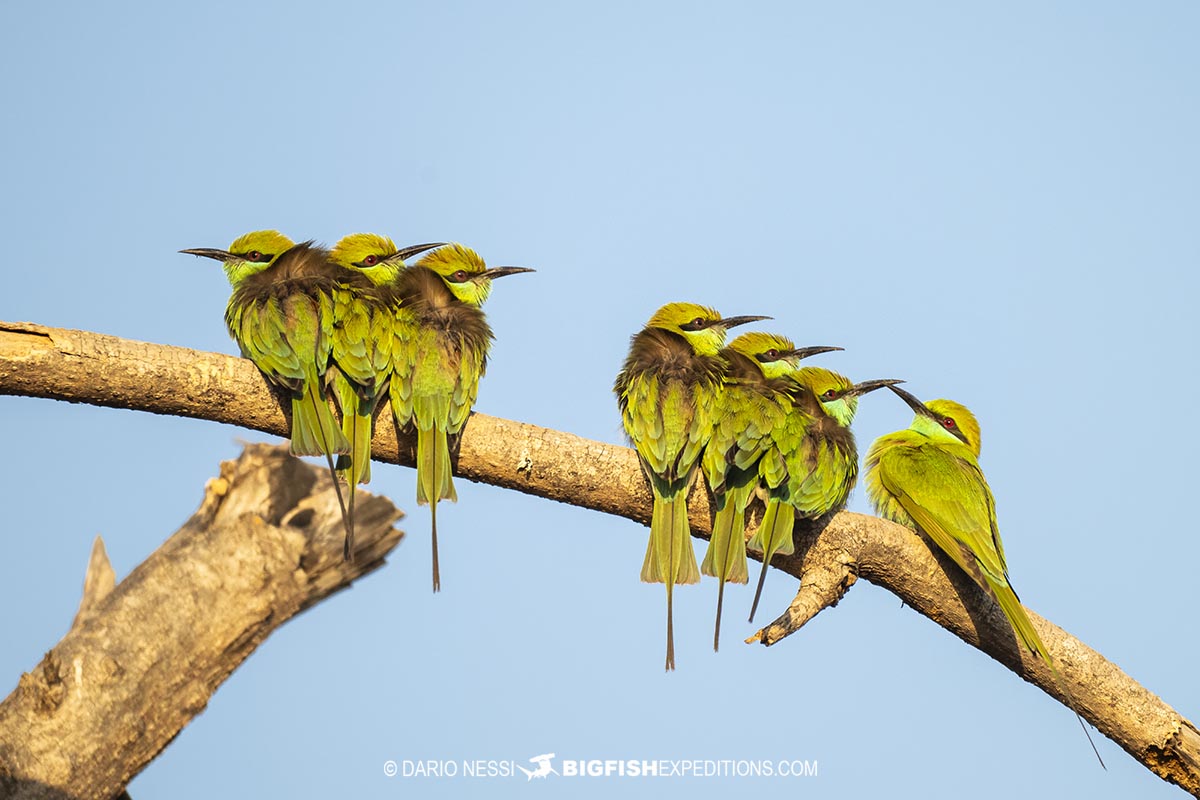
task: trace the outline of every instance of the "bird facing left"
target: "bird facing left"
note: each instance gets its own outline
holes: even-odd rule
[[[333,294],[336,284],[336,271],[327,250],[310,242],[296,243],[276,230],[251,231],[235,240],[227,250],[211,248],[184,249],[179,252],[220,261],[233,290],[226,308],[225,321],[231,337],[237,342],[243,356],[253,361],[270,384],[285,391],[291,400],[291,452],[296,455],[324,455],[328,463],[348,536],[352,536],[351,524],[335,473],[333,455],[350,452],[351,443],[342,432],[324,395],[325,378],[333,346]]]

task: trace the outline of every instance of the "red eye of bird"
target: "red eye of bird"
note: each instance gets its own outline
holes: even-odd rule
[[[823,393],[822,397],[826,399],[831,400],[835,399],[837,395],[836,389],[830,389]]]
[[[262,257],[262,252],[254,250],[247,254],[247,260],[254,262],[259,261]]]
[[[779,355],[778,351],[775,349],[770,349],[763,354],[770,360],[773,361],[778,359]]]
[[[366,266],[373,266],[377,264],[379,260],[378,256],[372,254],[365,257],[362,263]]]
[[[453,273],[453,279],[457,282],[465,282],[468,278],[468,273],[464,270],[460,269]]]
[[[698,317],[694,319],[690,323],[694,328],[698,329],[702,327],[704,322],[702,318]]]
[[[953,429],[956,425],[955,420],[949,417],[945,417],[942,422],[943,426],[949,429]]]

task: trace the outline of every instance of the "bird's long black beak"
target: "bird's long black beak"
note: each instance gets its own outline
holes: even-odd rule
[[[192,249],[185,249],[178,251],[179,253],[210,258],[224,262],[230,260],[235,256],[229,252],[224,250],[213,248],[194,248]]]
[[[816,355],[824,353],[844,350],[844,348],[833,346],[815,346],[809,347],[796,348],[788,351],[784,351],[781,355],[784,357],[793,357],[799,359],[804,359]]]
[[[402,248],[396,253],[383,260],[387,262],[403,261],[427,251],[447,245],[443,242],[413,245]]]
[[[889,386],[890,389],[904,400],[918,416],[924,416],[935,421],[959,440],[969,447],[973,447],[966,435],[958,426],[947,428],[942,424],[942,417],[910,393],[894,386]]]
[[[769,316],[746,315],[742,316],[726,317],[709,324],[708,327],[715,327],[719,326],[728,329],[752,322],[773,319]]]
[[[888,387],[909,405],[912,410],[917,414],[932,418],[936,416],[927,406],[914,395],[907,391],[896,387],[894,384]]]
[[[529,268],[513,266],[502,266],[488,269],[476,276],[475,280],[484,279],[489,280],[509,275],[531,272],[535,272],[536,270]]]
[[[865,381],[855,384],[846,394],[849,396],[860,396],[884,387],[893,387],[897,384],[905,382],[903,380],[895,379],[879,379]]]

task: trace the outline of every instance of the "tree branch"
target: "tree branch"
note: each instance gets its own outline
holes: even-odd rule
[[[0,392],[208,419],[286,436],[289,423],[279,402],[250,362],[227,356],[29,324],[0,322]],[[901,526],[860,514],[840,513],[820,529],[798,524],[796,555],[774,559],[773,566],[800,578],[802,588],[786,613],[751,638],[772,645],[836,602],[860,576],[896,594],[911,607],[1061,701],[1066,701],[1052,673],[1017,645],[1002,614],[972,582],[917,535]],[[522,423],[473,414],[460,440],[456,475],[648,523],[651,511],[651,497],[632,450]],[[1200,735],[1195,726],[1100,655],[1054,625],[1031,613],[1031,618],[1055,660],[1078,713],[1159,776],[1200,795]],[[373,455],[382,462],[412,464],[414,443],[406,437],[398,442],[393,426],[380,424],[373,445]],[[697,489],[690,498],[689,516],[694,532],[703,536],[711,529],[706,492]]]
[[[85,588],[85,606],[71,629],[0,706],[0,798],[113,799],[205,707],[211,694],[273,630],[302,610],[348,586],[355,579],[378,568],[402,535],[391,525],[403,515],[387,499],[363,493],[359,506],[355,562],[342,559],[343,528],[329,474],[289,456],[286,446],[249,445],[239,460],[222,463],[220,477],[209,481],[199,510],[145,562],[103,596]],[[96,547],[85,586],[94,586],[93,575],[110,567],[97,565]]]

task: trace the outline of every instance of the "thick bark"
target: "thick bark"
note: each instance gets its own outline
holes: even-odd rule
[[[839,513],[822,529],[798,529],[796,555],[775,560],[772,565],[801,579],[801,589],[789,610],[750,639],[772,645],[839,600],[859,576],[893,592],[914,609],[1067,704],[1156,774],[1200,795],[1200,735],[1194,725],[1086,645],[1035,614],[1030,616],[1058,665],[1063,686],[1043,664],[1018,647],[1001,612],[950,561],[934,554],[923,538],[902,527],[864,515]],[[16,323],[0,323],[0,392],[73,401],[214,420],[281,435],[286,434],[289,420],[253,365],[241,359],[87,333]],[[652,501],[632,450],[518,422],[474,414],[461,437],[456,473],[467,478],[640,521],[649,521]],[[379,461],[413,464],[413,441],[397,438],[391,425],[379,425],[372,450]],[[691,497],[690,520],[697,535],[708,535],[710,520],[706,493],[697,489]]]
[[[102,545],[94,547],[80,613],[69,632],[18,685],[0,707],[0,798],[113,799],[206,705],[211,694],[272,631],[300,611],[347,586],[356,578],[377,568],[402,535],[392,526],[402,515],[387,499],[363,494],[358,506],[355,562],[342,560],[342,521],[328,474],[287,455],[287,448],[251,444],[238,460],[222,463],[220,477],[209,480],[201,507],[170,539],[114,588]]]

